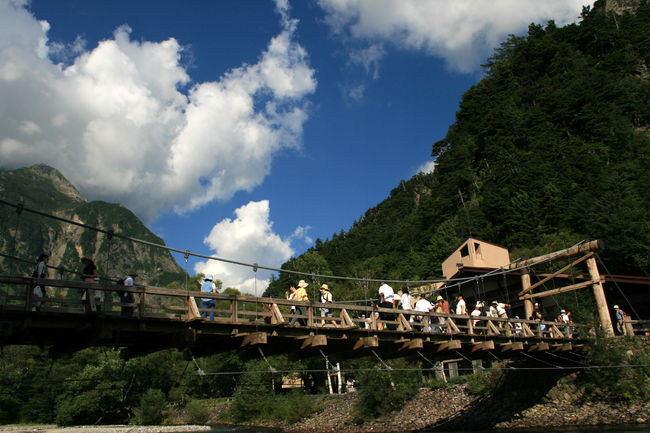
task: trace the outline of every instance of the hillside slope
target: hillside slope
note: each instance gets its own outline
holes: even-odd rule
[[[130,242],[114,237],[110,240],[107,235],[27,212],[17,213],[15,208],[0,204],[0,250],[3,254],[31,262],[43,251],[51,255],[49,265],[75,271],[80,269],[80,257],[87,256],[94,259],[101,277],[121,278],[131,271],[138,272],[137,282],[158,285],[165,285],[172,281],[185,279],[183,270],[179,267],[168,251]],[[23,203],[25,207],[56,216],[158,244],[164,244],[163,240],[151,233],[132,212],[120,205],[97,201],[89,202],[55,169],[39,163],[28,168],[0,171],[0,198],[11,203]],[[17,274],[30,275],[35,265],[6,257],[0,257],[0,268],[4,274]],[[78,278],[72,273],[64,272],[63,278]],[[49,276],[58,278],[54,271]]]
[[[650,275],[650,103],[650,4],[642,1],[635,13],[624,11],[620,16],[605,10],[605,3],[599,0],[592,10],[584,8],[581,23],[559,28],[551,21],[546,26],[530,25],[527,37],[509,37],[488,61],[484,78],[463,95],[458,113],[445,138],[433,144],[432,154],[437,164],[433,174],[419,174],[395,188],[387,199],[367,212],[361,220],[324,242],[319,240],[312,249],[282,265],[287,269],[371,278],[421,279],[441,276],[440,263],[469,235],[510,248],[512,257],[528,257],[566,247],[586,238],[605,240],[606,250],[601,253],[612,273]],[[293,276],[283,275],[268,288],[267,294],[281,296]],[[359,284],[346,284],[349,288],[340,296],[360,296]]]

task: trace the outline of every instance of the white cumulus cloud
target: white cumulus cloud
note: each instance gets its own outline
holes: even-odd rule
[[[326,20],[334,31],[345,37],[368,42],[371,46],[378,41],[384,41],[400,48],[420,50],[444,58],[451,68],[464,72],[471,72],[477,69],[482,61],[510,34],[523,32],[531,22],[543,24],[552,19],[559,25],[577,21],[583,5],[591,5],[593,1],[579,0],[435,0],[318,0],[319,5],[327,13]]]
[[[79,38],[69,47],[48,40],[49,24],[34,17],[23,0],[0,0],[0,168],[13,168],[42,162],[58,168],[89,198],[123,203],[146,221],[152,221],[158,213],[172,208],[180,212],[191,210],[214,200],[227,200],[237,191],[254,189],[270,173],[272,157],[278,150],[300,147],[303,125],[308,117],[308,96],[316,90],[316,80],[305,50],[293,39],[298,21],[289,18],[288,2],[281,0],[276,3],[282,25],[281,32],[271,39],[256,63],[235,67],[214,82],[194,83],[181,62],[182,46],[173,38],[158,42],[130,40],[131,29],[126,25],[116,29],[112,37],[102,41],[89,51],[84,49],[85,42]]]
[[[285,239],[274,233],[270,219],[270,208],[267,200],[256,202],[250,202],[236,210],[234,219],[227,218],[215,224],[208,236],[204,239],[204,243],[213,251],[215,256],[243,263],[257,263],[271,267],[278,268],[293,255],[294,251],[291,246],[291,241],[300,238],[309,239],[306,234],[308,227],[298,227],[292,235]],[[195,265],[195,272],[206,274],[210,273],[223,282],[223,287],[234,287],[245,293],[261,295],[268,285],[270,275],[270,271],[258,270],[256,279],[255,274],[250,267],[225,263],[214,260],[206,260]]]

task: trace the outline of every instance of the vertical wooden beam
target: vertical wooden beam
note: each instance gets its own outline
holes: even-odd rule
[[[30,312],[32,311],[33,298],[34,288],[35,286],[32,279],[26,286],[25,301],[25,311]]]
[[[630,316],[625,316],[623,319],[623,326],[625,333],[626,336],[634,336],[635,334],[632,322]]]
[[[238,319],[238,304],[236,296],[233,296],[230,302],[231,302],[231,321],[232,323],[236,323]]]
[[[521,278],[522,292],[526,291],[530,288],[531,284],[530,273],[526,267],[522,272]],[[524,302],[525,315],[524,319],[526,320],[530,319],[533,313],[533,299],[525,299]]]
[[[607,336],[613,336],[614,334],[613,328],[606,300],[599,273],[595,258],[591,256],[587,261],[589,272],[593,285],[593,290],[597,305],[601,326]]]
[[[142,319],[144,318],[146,301],[146,290],[142,287],[140,296],[139,301],[138,309],[139,311],[139,318]],[[94,296],[93,291],[88,289],[87,293],[87,297]]]

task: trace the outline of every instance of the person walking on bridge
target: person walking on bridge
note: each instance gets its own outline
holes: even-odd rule
[[[626,314],[618,305],[614,305],[615,314],[616,322],[616,330],[619,335],[626,335],[626,332],[624,324],[624,320],[626,316]]]
[[[458,315],[467,315],[467,308],[466,303],[463,298],[462,294],[458,294],[456,297],[457,303],[456,301],[456,306],[455,313]]]
[[[291,290],[295,293],[294,298],[295,301],[309,302],[309,298],[305,289],[309,286],[304,280],[300,280],[298,284],[298,288],[296,290],[295,286],[291,286]],[[303,316],[307,315],[306,307],[301,305],[302,306],[297,306],[298,315]],[[307,320],[303,317],[298,319],[299,324],[303,326],[307,326]]]
[[[132,304],[136,301],[133,293],[128,291],[121,291],[119,295],[121,303],[121,316],[125,317],[129,317],[133,314],[134,308]],[[137,276],[137,273],[131,271],[124,280],[123,285],[126,287],[134,287],[134,280]]]
[[[325,304],[329,304],[333,302],[333,298],[331,293],[327,284],[323,284],[320,289],[320,302]],[[321,308],[320,313],[321,311],[321,326],[325,326],[325,318],[332,316],[331,308]],[[336,321],[330,320],[334,327],[337,327]]]
[[[383,308],[394,308],[394,304],[395,294],[393,288],[384,282],[382,282],[380,286],[378,291],[379,297],[379,302],[378,307]],[[380,312],[379,315],[380,321],[378,324],[378,329],[382,330],[384,325],[382,321],[394,319],[392,314]]]
[[[425,294],[418,294],[418,299],[414,307],[414,311],[419,312],[423,312],[428,313],[434,308],[432,304],[425,298]],[[413,326],[418,329],[424,332],[430,332],[429,321],[429,316],[416,316],[416,320],[420,322],[421,326]]]
[[[201,287],[201,291],[204,293],[217,293],[216,286],[213,280],[213,274],[207,274]],[[215,299],[209,298],[202,298],[202,308],[214,310],[216,306],[216,302]],[[214,321],[214,311],[210,311],[210,321]],[[202,317],[207,317],[207,312],[203,311],[201,314]]]
[[[81,276],[82,280],[87,283],[95,283],[99,280],[97,268],[93,260],[87,257],[82,257],[81,261],[84,266]],[[90,305],[90,310],[94,312],[98,310],[98,304],[101,304],[101,292],[93,289],[89,289],[84,292],[87,305]]]
[[[49,258],[49,254],[43,253],[38,257],[36,268],[33,273],[32,277],[41,279],[48,278],[48,272],[47,263]],[[47,297],[46,289],[45,286],[38,285],[33,288],[34,302],[33,310],[36,311],[41,305],[42,299]]]

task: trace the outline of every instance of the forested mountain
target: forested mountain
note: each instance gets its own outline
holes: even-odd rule
[[[100,277],[123,278],[130,270],[138,273],[137,283],[164,285],[176,280],[185,281],[185,274],[167,251],[113,237],[77,226],[24,211],[18,213],[16,208],[0,204],[0,266],[0,271],[5,274],[31,275],[38,255],[44,252],[51,254],[49,265],[77,272],[80,267],[80,257],[87,256],[95,260]],[[88,202],[58,170],[39,163],[28,168],[0,171],[0,198],[12,204],[22,203],[24,207],[66,219],[70,219],[94,227],[111,230],[115,233],[164,245],[163,240],[151,233],[132,212],[120,205],[97,201]],[[64,272],[63,277],[67,279],[79,278],[74,273]],[[60,278],[60,274],[52,270],[49,277]]]
[[[395,188],[387,199],[370,210],[347,231],[343,231],[284,264],[282,268],[318,273],[372,278],[421,279],[441,276],[441,262],[470,235],[509,248],[513,259],[561,249],[585,238],[604,239],[606,250],[600,253],[612,273],[650,275],[650,68],[650,4],[643,0],[635,10],[614,11],[603,1],[597,1],[593,8],[583,8],[580,23],[559,28],[553,23],[530,25],[527,37],[511,36],[487,61],[484,78],[463,95],[455,121],[444,138],[433,145],[432,154],[437,163],[434,173],[417,175]],[[267,294],[281,296],[295,276],[284,274],[270,284]],[[342,285],[338,299],[359,296],[359,285],[331,281],[335,288]]]

